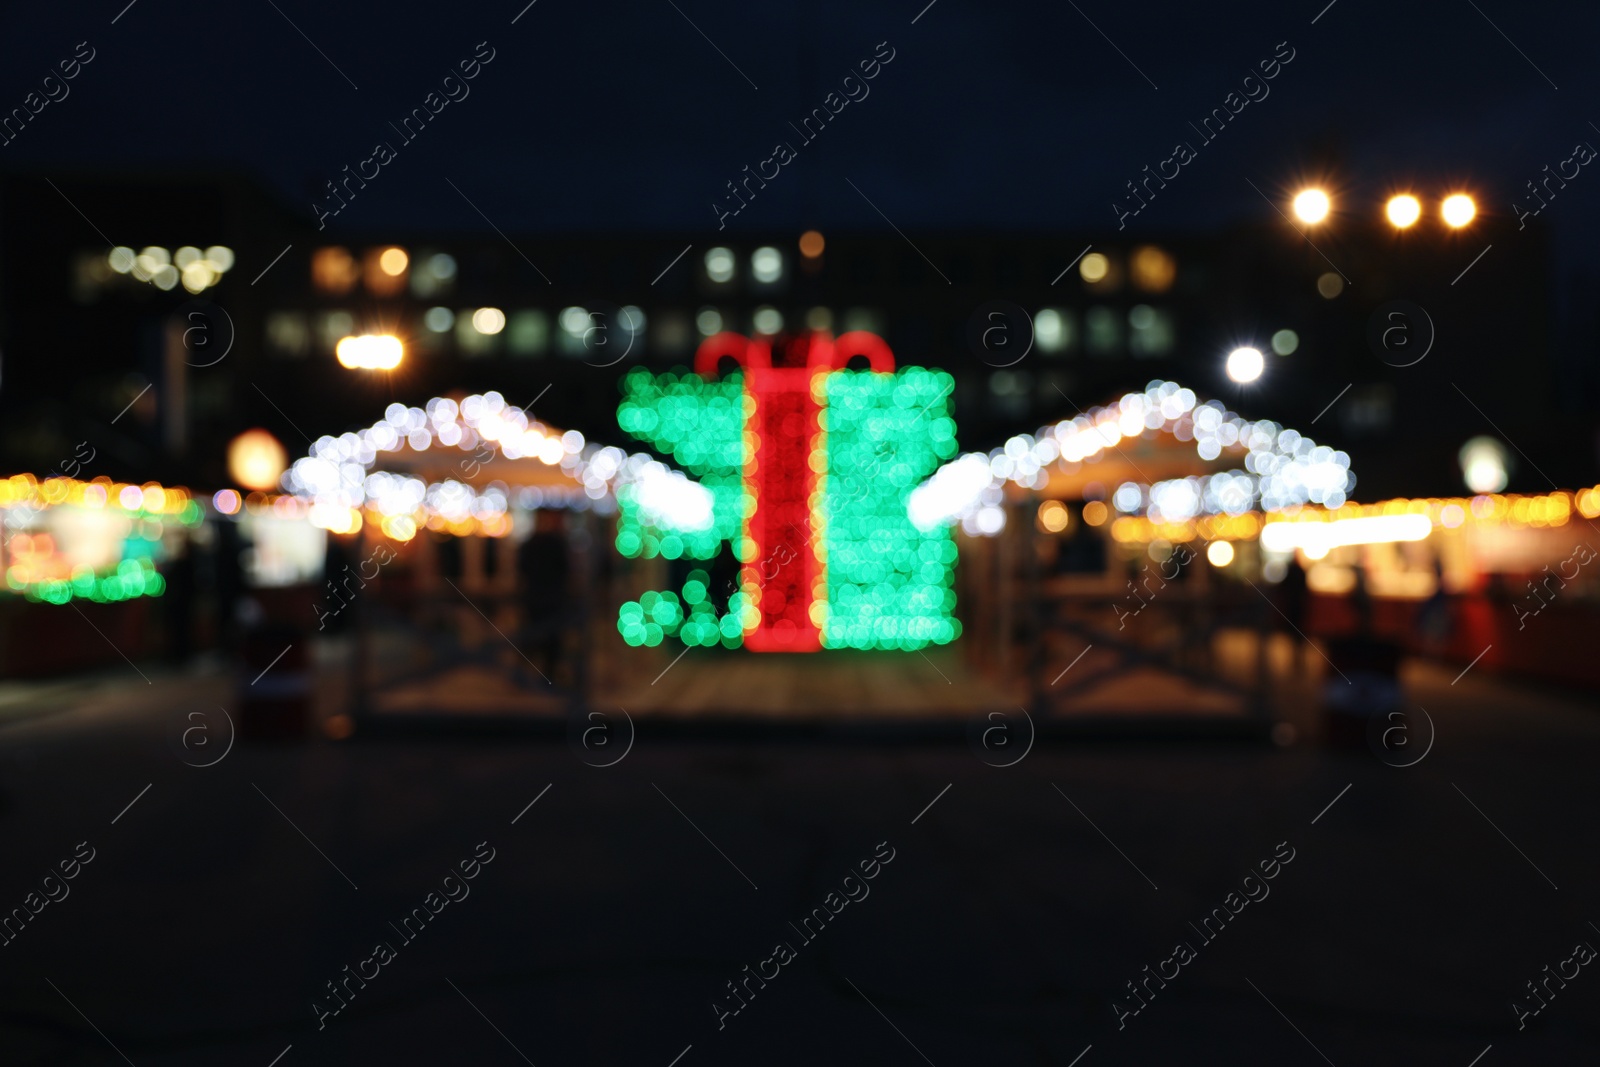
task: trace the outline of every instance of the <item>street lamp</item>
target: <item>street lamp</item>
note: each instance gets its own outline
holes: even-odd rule
[[[1302,221],[1309,224],[1321,223],[1330,212],[1330,201],[1328,196],[1323,190],[1316,188],[1309,188],[1298,193],[1293,200],[1292,208],[1296,216]]]
[[[1410,227],[1420,218],[1421,206],[1417,198],[1409,194],[1402,194],[1390,198],[1386,205],[1386,215],[1390,223],[1398,229],[1404,229]]]
[[[340,364],[349,369],[378,370],[392,370],[399,366],[403,356],[403,346],[399,339],[391,335],[362,335],[344,337],[336,344],[336,356]]]
[[[1255,381],[1260,377],[1264,369],[1264,357],[1258,349],[1251,347],[1241,347],[1232,351],[1227,358],[1225,368],[1227,376],[1236,383],[1245,384]]]
[[[1463,228],[1475,218],[1476,208],[1473,200],[1469,195],[1457,193],[1446,197],[1441,206],[1443,220],[1452,228]]]

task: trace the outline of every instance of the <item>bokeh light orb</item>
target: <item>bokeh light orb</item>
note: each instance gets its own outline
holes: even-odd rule
[[[1261,375],[1264,369],[1264,358],[1258,349],[1251,347],[1241,347],[1232,351],[1227,358],[1225,369],[1228,377],[1236,383],[1244,384],[1256,381]]]
[[[1301,191],[1295,196],[1292,206],[1295,216],[1303,222],[1313,224],[1323,221],[1329,214],[1332,205],[1328,196],[1322,189],[1312,188]]]
[[[1476,214],[1475,202],[1470,196],[1463,194],[1454,194],[1445,198],[1441,206],[1441,213],[1445,223],[1453,228],[1464,227],[1472,222]]]
[[[277,488],[288,461],[286,450],[270,432],[258,428],[244,431],[230,442],[227,451],[227,465],[230,476],[237,484],[248,489],[266,491]]]
[[[1402,194],[1390,198],[1386,205],[1385,211],[1388,221],[1397,228],[1405,229],[1417,222],[1421,213],[1421,205],[1416,197],[1408,194]]]

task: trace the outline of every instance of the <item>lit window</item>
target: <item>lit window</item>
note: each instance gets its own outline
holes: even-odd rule
[[[862,330],[882,335],[884,331],[884,322],[882,314],[876,309],[856,307],[847,309],[843,316],[843,332],[848,332]]]
[[[989,380],[989,407],[994,413],[1008,417],[1021,417],[1027,414],[1030,404],[1029,394],[1033,383],[1032,375],[1026,372],[1005,370],[998,370],[991,374]]]
[[[510,317],[507,332],[508,347],[513,354],[527,356],[543,355],[548,345],[549,326],[547,316],[540,310],[525,310],[513,313]]]
[[[499,333],[505,328],[506,318],[504,312],[497,308],[491,307],[485,307],[475,310],[472,316],[472,326],[477,332],[487,335],[494,335]]]
[[[457,264],[455,258],[446,253],[436,253],[429,255],[419,253],[414,268],[408,271],[413,295],[425,298],[449,292],[457,275]]]
[[[313,254],[311,263],[313,284],[319,291],[335,294],[347,293],[354,287],[359,275],[358,267],[348,250],[342,247],[332,246],[316,250]]]
[[[561,354],[569,356],[583,356],[587,353],[586,340],[592,327],[596,325],[595,317],[585,308],[576,306],[569,306],[562,311],[559,317],[560,335],[559,347]]]
[[[1173,349],[1175,341],[1172,317],[1167,311],[1153,308],[1147,305],[1137,305],[1127,314],[1130,329],[1129,350],[1136,357],[1166,356]]]
[[[778,333],[783,327],[783,318],[780,312],[771,306],[763,306],[755,311],[753,318],[753,323],[755,330],[758,334],[771,335]]]
[[[1170,288],[1176,276],[1176,265],[1172,255],[1157,247],[1145,245],[1134,252],[1130,265],[1133,281],[1141,290],[1157,293],[1164,292]]]
[[[486,355],[492,351],[498,343],[495,334],[482,331],[473,320],[484,311],[493,309],[463,309],[457,312],[455,320],[455,335],[457,347],[463,355],[470,358]]]
[[[1121,319],[1113,309],[1101,306],[1089,308],[1085,315],[1085,335],[1086,347],[1090,354],[1098,356],[1115,355],[1120,351],[1122,343]]]
[[[619,310],[616,317],[616,328],[623,333],[631,340],[643,336],[647,323],[646,316],[640,307],[632,305],[626,305]]]
[[[403,248],[391,247],[381,251],[379,258],[380,269],[387,275],[397,277],[403,275],[407,271],[409,263],[409,257]]]
[[[345,311],[331,311],[321,315],[317,333],[320,346],[327,351],[332,351],[340,339],[352,334],[354,327],[353,315]]]
[[[777,283],[781,278],[783,273],[783,259],[781,253],[775,248],[766,246],[757,249],[752,256],[752,272],[756,281],[765,284]]]
[[[680,312],[666,312],[657,316],[652,333],[652,345],[664,353],[680,353],[687,349],[691,341],[691,332],[688,317]]]
[[[704,258],[705,269],[708,277],[712,282],[720,284],[732,281],[735,269],[735,256],[729,248],[718,246],[707,251]]]
[[[590,324],[590,316],[585,308],[574,306],[564,308],[560,315],[559,324],[564,332],[581,337]]]
[[[271,348],[284,355],[304,357],[310,350],[311,336],[305,316],[297,312],[275,312],[268,315],[266,321],[267,340]]]
[[[364,285],[367,291],[377,296],[392,296],[403,292],[406,286],[408,259],[405,252],[397,248],[370,248],[363,257],[362,272]]]
[[[171,263],[170,253],[164,248],[159,246],[148,246],[141,251],[136,259],[136,266],[144,271],[144,277],[140,280],[146,280],[160,268]]]
[[[1035,341],[1042,352],[1052,354],[1064,352],[1070,347],[1073,341],[1073,323],[1069,313],[1055,308],[1045,308],[1036,313],[1033,322]]]
[[[184,257],[188,261],[179,267],[181,281],[188,292],[197,294],[219,281],[221,275],[214,270],[210,262],[199,257],[198,249],[180,249],[180,252],[193,251],[194,257]]]

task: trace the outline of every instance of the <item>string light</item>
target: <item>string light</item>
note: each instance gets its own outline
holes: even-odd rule
[[[140,486],[100,478],[89,482],[60,476],[41,481],[27,473],[0,480],[0,527],[14,529],[5,542],[4,590],[38,601],[63,605],[75,599],[110,602],[164,594],[166,581],[155,569],[167,523],[195,527],[203,518],[202,506],[184,489],[151,482]],[[119,545],[117,563],[94,568],[63,552],[49,529],[34,529],[37,516],[62,508],[99,514],[99,522],[110,522],[108,545]]]
[[[1256,508],[1269,511],[1314,504],[1338,509],[1356,484],[1348,455],[1268,420],[1252,421],[1233,414],[1217,401],[1200,402],[1193,391],[1159,379],[1142,391],[1125,394],[1119,401],[1011,440],[986,456],[972,452],[944,465],[912,498],[913,514],[921,527],[959,521],[970,535],[993,535],[1003,528],[1003,514],[998,508],[1006,481],[1030,490],[1046,487],[1051,463],[1067,472],[1117,449],[1122,441],[1156,430],[1193,444],[1201,461],[1218,461],[1225,452],[1240,459],[1242,467],[1146,485],[1129,481],[1111,499],[1119,513],[1140,513],[1155,523],[1183,523],[1203,514],[1242,514]]]
[[[579,431],[553,429],[493,391],[456,400],[437,396],[421,408],[390,404],[383,418],[364,430],[319,438],[306,456],[296,461],[284,475],[281,484],[306,507],[312,524],[336,533],[353,533],[369,520],[391,539],[408,540],[422,528],[459,536],[506,537],[511,531],[511,494],[537,492],[522,507],[595,507],[603,511],[629,494],[627,488],[641,479],[672,476],[652,457],[589,443]],[[463,478],[427,483],[413,476],[377,470],[382,454],[437,448],[455,448],[472,456],[462,461]],[[481,488],[465,481],[499,458],[530,459],[561,470],[573,480],[570,489],[516,489],[499,480]],[[703,488],[683,478],[678,487],[691,498],[688,512],[671,508],[654,518],[667,524],[684,515],[691,524],[704,509]]]
[[[950,587],[957,553],[949,527],[920,530],[907,510],[915,486],[956,451],[953,420],[946,414],[954,380],[946,373],[911,367],[891,375],[862,372],[837,372],[827,376],[825,413],[827,485],[823,500],[827,598],[821,621],[824,648],[914,649],[950,642],[960,635],[959,623],[952,618],[956,595]]]

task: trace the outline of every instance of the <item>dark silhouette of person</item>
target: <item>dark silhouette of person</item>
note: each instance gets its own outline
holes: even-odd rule
[[[350,621],[344,610],[358,593],[358,586],[349,585],[350,576],[355,573],[354,558],[343,538],[330,533],[326,540],[323,581],[317,591],[319,603],[317,610],[318,632],[337,634],[344,633]]]
[[[1285,575],[1279,585],[1282,612],[1291,631],[1291,639],[1294,643],[1296,667],[1302,669],[1308,657],[1307,646],[1310,639],[1306,631],[1309,602],[1309,593],[1306,570],[1299,560],[1298,553],[1293,553],[1287,561]]]
[[[1372,637],[1374,627],[1374,614],[1373,601],[1368,584],[1365,563],[1359,563],[1353,568],[1354,576],[1354,585],[1351,592],[1351,604],[1356,614],[1358,634],[1363,637]]]
[[[441,577],[460,584],[463,570],[463,552],[460,538],[446,533],[440,537],[436,544],[436,555],[438,572]]]
[[[1103,575],[1106,570],[1106,552],[1104,539],[1082,519],[1082,508],[1075,514],[1071,533],[1061,544],[1055,560],[1056,573],[1073,574]]]
[[[1436,554],[1433,559],[1433,569],[1435,580],[1435,589],[1428,599],[1418,609],[1418,629],[1425,643],[1436,648],[1442,648],[1447,645],[1454,630],[1453,605],[1445,589],[1444,566],[1441,558]]]
[[[166,586],[164,598],[168,643],[167,649],[170,660],[179,667],[186,665],[193,654],[195,608],[197,597],[197,569],[195,551],[187,536],[180,536],[177,542],[177,550],[163,568]]]
[[[219,646],[226,655],[239,650],[241,630],[240,607],[245,591],[245,578],[241,553],[250,545],[243,536],[236,521],[225,520],[217,523],[214,553],[214,578],[216,622]]]
[[[540,509],[535,512],[535,529],[518,548],[518,573],[524,618],[523,627],[541,670],[553,680],[562,652],[563,622],[569,606],[569,583],[571,563],[563,513],[549,509]]]

